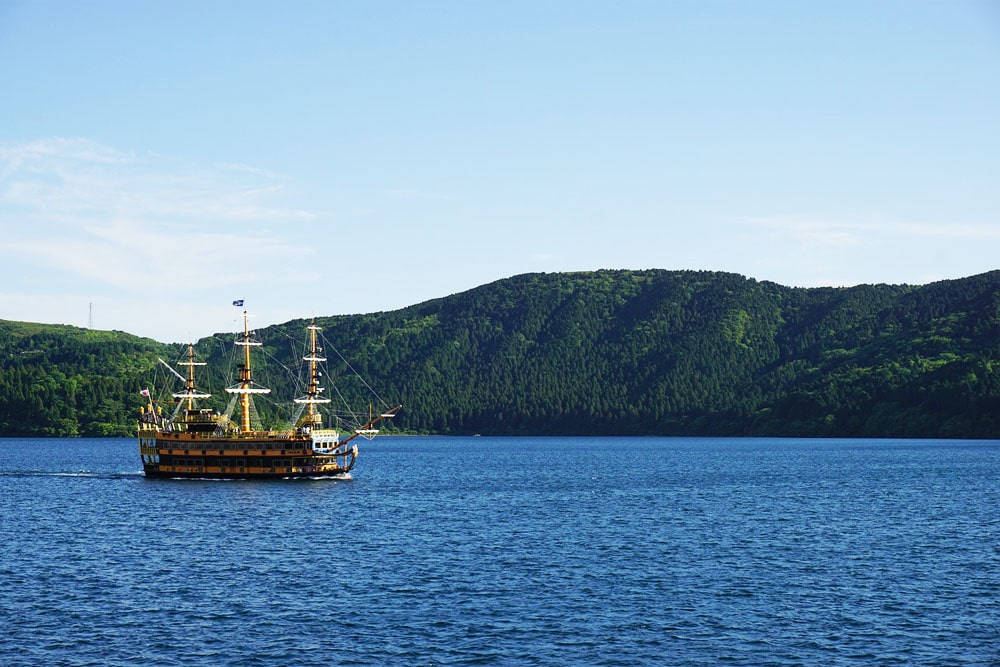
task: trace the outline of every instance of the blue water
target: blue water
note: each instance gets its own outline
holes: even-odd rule
[[[132,440],[0,440],[0,665],[1000,665],[1000,442],[728,439],[381,438],[364,446],[352,480],[249,482],[145,480]]]

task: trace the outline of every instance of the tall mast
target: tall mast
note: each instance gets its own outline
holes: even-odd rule
[[[320,350],[317,346],[317,332],[322,329],[315,324],[315,317],[307,328],[310,333],[310,353],[302,359],[309,362],[309,381],[305,397],[295,399],[296,403],[307,405],[307,415],[303,423],[317,426],[321,424],[321,418],[316,406],[323,403],[331,403],[330,399],[319,398],[319,394],[325,390],[319,386],[320,375],[317,364],[327,360],[319,354]]]
[[[196,390],[195,386],[194,371],[194,366],[205,366],[206,362],[198,362],[194,361],[194,354],[193,345],[189,343],[188,350],[188,360],[185,362],[179,362],[178,365],[188,367],[187,377],[184,391],[172,394],[175,398],[187,401],[187,410],[194,410],[194,399],[209,398],[211,394],[202,393]]]
[[[251,364],[250,347],[262,345],[257,341],[252,339],[248,324],[248,315],[245,309],[243,314],[244,326],[242,338],[235,341],[236,345],[244,346],[244,356],[243,363],[239,365],[239,385],[225,389],[229,393],[234,393],[239,395],[241,419],[240,424],[243,432],[251,432],[251,418],[252,394],[270,393],[270,389],[253,386]]]

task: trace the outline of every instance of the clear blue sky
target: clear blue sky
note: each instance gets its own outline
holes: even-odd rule
[[[93,325],[178,343],[238,327],[233,299],[243,298],[261,326],[300,317],[396,309],[521,273],[625,268],[711,269],[797,286],[915,283],[968,276],[1000,267],[1000,3],[983,0],[745,1],[589,0],[244,2],[0,0],[0,319],[87,325],[93,303]]]

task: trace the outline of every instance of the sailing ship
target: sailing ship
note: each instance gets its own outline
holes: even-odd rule
[[[372,439],[379,431],[377,424],[392,417],[401,409],[400,405],[375,413],[370,406],[366,421],[356,420],[356,426],[343,434],[333,425],[325,425],[320,407],[332,401],[323,395],[321,363],[326,361],[317,340],[320,329],[314,321],[308,326],[309,348],[303,360],[307,365],[307,379],[303,396],[293,399],[298,413],[283,426],[263,428],[254,403],[254,397],[269,394],[271,390],[256,383],[252,371],[251,349],[261,345],[249,328],[247,311],[243,312],[243,330],[234,343],[242,349],[237,382],[224,390],[232,396],[225,412],[199,406],[199,402],[212,396],[196,388],[194,368],[207,364],[195,360],[193,344],[188,346],[187,359],[177,365],[187,367],[184,376],[160,359],[162,364],[184,382],[184,389],[172,394],[174,409],[170,416],[165,416],[161,407],[155,407],[151,391],[144,389],[141,393],[148,398],[148,405],[143,407],[138,423],[138,443],[145,476],[155,478],[243,479],[272,479],[346,477],[358,458],[357,437]]]

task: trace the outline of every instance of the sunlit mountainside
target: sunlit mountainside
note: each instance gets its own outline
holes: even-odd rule
[[[920,286],[866,285],[848,288],[792,288],[728,273],[654,270],[521,275],[395,311],[317,319],[334,349],[326,350],[332,362],[345,358],[386,400],[405,404],[393,426],[397,431],[440,434],[885,436],[914,437],[1000,437],[1000,271]],[[186,348],[126,334],[60,326],[0,321],[0,436],[76,436],[130,435],[142,400],[140,389],[173,381],[156,359],[179,360]],[[264,344],[261,368],[276,396],[294,394],[293,382],[276,371],[297,367],[305,319],[257,331]],[[226,333],[200,340],[194,350],[206,366],[199,383],[224,407],[229,361],[224,349],[234,336]]]

